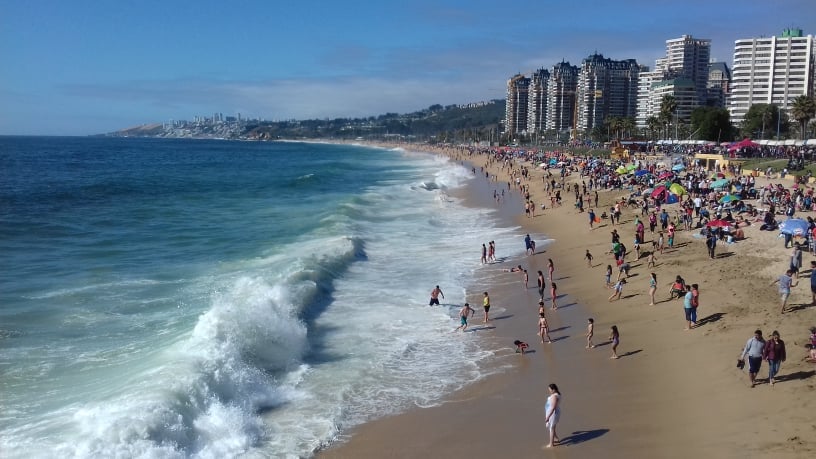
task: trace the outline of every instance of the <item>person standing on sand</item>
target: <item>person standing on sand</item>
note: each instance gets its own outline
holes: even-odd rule
[[[593,229],[594,227],[595,219],[596,217],[594,212],[593,209],[589,209],[588,215],[589,219],[589,223],[590,229]]]
[[[431,297],[429,302],[429,306],[438,305],[439,305],[439,301],[438,299],[439,295],[441,295],[443,299],[445,298],[443,293],[438,285],[431,291],[430,295]]]
[[[607,265],[605,276],[605,284],[606,288],[610,288],[611,286],[611,281],[612,269],[611,265]]]
[[[691,284],[691,290],[692,296],[691,300],[692,310],[691,318],[693,323],[696,328],[697,324],[697,314],[699,303],[699,288],[698,284],[694,283],[695,284]]]
[[[657,278],[656,273],[652,272],[651,274],[650,272],[649,287],[649,294],[651,302],[650,301],[649,305],[655,305],[655,297],[657,282]]]
[[[551,309],[553,310],[557,310],[557,306],[556,302],[557,296],[557,286],[555,283],[551,283]]]
[[[539,318],[538,325],[539,329],[538,334],[541,337],[542,345],[545,341],[545,336],[549,344],[553,342],[548,332],[548,325],[545,312],[540,310],[539,314]]]
[[[811,269],[810,280],[810,285],[812,296],[812,305],[816,305],[816,261],[811,261],[810,264]]]
[[[524,269],[523,272],[522,279],[524,287],[524,288],[526,291],[529,287],[528,286],[529,277],[528,273],[526,269]]]
[[[592,340],[594,333],[594,319],[589,317],[588,322],[586,336],[587,343],[586,348],[588,349],[595,348],[595,346]]]
[[[771,339],[766,342],[763,351],[763,358],[768,361],[769,369],[769,381],[770,385],[774,386],[774,376],[778,373],[781,363],[786,360],[786,354],[785,343],[781,339],[778,331],[774,330],[771,335]]]
[[[548,266],[549,280],[552,284],[553,280],[554,268],[554,263],[552,259],[550,259],[552,258],[548,259]]]
[[[476,311],[470,307],[469,303],[465,303],[461,309],[459,313],[460,319],[460,325],[455,331],[461,330],[464,332],[468,325],[467,321],[468,317],[473,315]]]
[[[543,303],[544,294],[546,285],[544,276],[542,271],[538,269],[537,274],[538,274],[537,279],[537,283],[538,291],[540,298],[541,299]]]
[[[770,284],[772,286],[778,283],[779,285],[778,290],[780,295],[781,305],[780,313],[784,314],[786,307],[787,301],[789,297],[791,292],[791,288],[798,285],[798,281],[794,282],[792,276],[793,272],[789,269],[782,275],[776,280]]]
[[[685,319],[687,323],[685,330],[691,330],[694,326],[693,319],[692,321],[693,309],[692,303],[693,295],[691,289],[692,289],[691,285],[684,285],[685,292],[684,297],[684,307]]]
[[[484,314],[484,318],[483,323],[485,323],[489,322],[489,320],[490,300],[488,293],[489,292],[484,292],[483,305]]]
[[[547,447],[552,447],[561,440],[557,437],[556,427],[560,417],[560,399],[561,395],[558,386],[555,384],[549,384],[548,388],[550,394],[547,399],[545,406],[545,427],[547,427],[549,432],[549,443]]]
[[[765,343],[765,340],[763,339],[761,330],[757,329],[753,337],[748,340],[744,349],[739,358],[739,359],[744,361],[747,355],[749,366],[749,377],[752,389],[756,384],[756,376],[760,369],[762,360]]]
[[[618,329],[616,325],[611,326],[611,334],[609,339],[612,345],[612,354],[611,359],[618,359],[619,357],[616,351],[619,344],[620,338]]]

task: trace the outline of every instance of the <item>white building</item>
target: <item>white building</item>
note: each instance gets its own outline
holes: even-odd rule
[[[517,74],[508,80],[507,87],[505,126],[505,133],[513,135],[522,133],[526,133],[528,116],[528,92],[530,84],[530,79],[521,74]]]
[[[546,128],[546,122],[548,95],[548,85],[550,74],[546,69],[541,68],[532,75],[531,81],[528,92],[528,106],[527,131],[531,134],[536,133],[540,134],[544,132]]]
[[[779,36],[736,40],[732,70],[732,78],[728,108],[731,115],[731,121],[736,125],[742,122],[750,107],[755,104],[774,104],[783,108],[789,107],[793,99],[802,95],[812,96],[814,92],[814,52],[814,35],[803,36],[801,29],[787,29]]]
[[[647,127],[647,120],[653,116],[658,116],[659,108],[659,103],[656,109],[654,108],[651,100],[652,84],[657,81],[662,81],[663,76],[663,72],[658,70],[652,71],[648,71],[648,67],[644,67],[639,74],[638,84],[637,107],[636,123],[637,127],[642,128]]]
[[[634,59],[630,59],[618,61],[606,58],[600,54],[596,53],[583,60],[579,73],[576,90],[576,97],[577,103],[575,124],[578,130],[589,130],[602,125],[607,117],[635,118],[637,105],[638,79],[640,67]]]

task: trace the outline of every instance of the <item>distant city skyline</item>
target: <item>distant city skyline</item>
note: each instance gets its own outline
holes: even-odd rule
[[[148,0],[134,4],[81,1],[5,2],[0,17],[0,107],[0,135],[85,135],[218,113],[271,120],[374,116],[388,112],[407,113],[436,104],[463,104],[505,97],[507,78],[515,73],[532,74],[537,68],[550,68],[562,59],[578,66],[584,58],[597,52],[614,60],[632,59],[651,68],[665,52],[666,40],[684,35],[711,40],[711,57],[732,66],[735,40],[776,35],[789,26],[801,28],[805,34],[816,34],[816,7],[811,0],[728,0],[721,2],[688,0],[680,4],[663,0],[635,0],[544,3],[531,0],[520,0],[509,5],[488,1],[421,0],[396,4],[389,2],[270,2],[251,0],[235,5],[228,2],[162,2]]]

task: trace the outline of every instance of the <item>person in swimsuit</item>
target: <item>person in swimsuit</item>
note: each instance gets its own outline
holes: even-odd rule
[[[612,325],[611,330],[610,341],[612,345],[612,354],[611,359],[618,359],[619,357],[616,351],[620,341],[618,329],[616,325]]]
[[[537,275],[538,273],[537,282],[538,292],[541,300],[543,300],[546,285],[544,276],[542,271],[538,269]]]
[[[529,346],[528,343],[518,340],[514,340],[514,344],[516,347],[516,353],[522,353],[520,354],[524,355]]]
[[[481,250],[481,264],[486,264],[487,262],[487,248],[485,244],[483,242]]]
[[[557,307],[556,301],[557,297],[557,286],[555,283],[551,283],[551,309],[556,311]]]
[[[544,311],[540,311],[539,314],[539,323],[538,321],[539,330],[538,334],[542,337],[541,338],[542,343],[545,343],[545,336],[549,344],[553,342],[548,332],[548,326],[546,316]]]
[[[489,292],[484,292],[483,304],[484,316],[484,323],[487,323],[489,320],[490,300],[488,293]]]
[[[430,292],[431,297],[429,302],[429,306],[438,305],[439,305],[439,301],[438,297],[441,295],[443,299],[445,298],[443,293],[438,285]]]
[[[654,272],[650,273],[649,286],[649,294],[651,301],[648,305],[654,305],[655,303],[655,297],[657,282],[657,277],[656,275]]]
[[[549,279],[552,284],[553,281],[554,267],[554,263],[552,259],[548,259],[548,267]]]
[[[468,316],[472,316],[476,311],[470,307],[469,303],[465,303],[461,309],[459,313],[460,317],[460,326],[456,330],[457,332],[460,328],[464,332],[468,326],[467,319],[468,321]]]
[[[586,336],[587,343],[586,348],[589,349],[596,347],[592,341],[592,340],[594,333],[594,319],[589,317],[588,322]]]

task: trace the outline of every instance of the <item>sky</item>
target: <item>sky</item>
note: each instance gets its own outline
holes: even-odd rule
[[[784,28],[796,27],[816,36],[816,0],[585,0],[581,1],[517,0],[510,2],[479,0],[316,0],[170,1],[0,0],[0,135],[84,135],[104,133],[139,125],[216,114],[274,120],[377,116],[384,113],[409,113],[437,104],[460,104],[505,98],[507,79],[518,73],[527,74],[565,60],[576,65],[595,51],[615,60],[632,59],[650,67],[665,54],[665,41],[685,35],[712,40],[712,58],[732,64],[734,40],[780,34]]]

